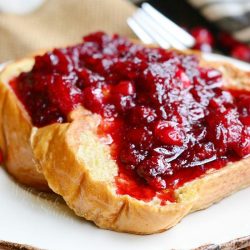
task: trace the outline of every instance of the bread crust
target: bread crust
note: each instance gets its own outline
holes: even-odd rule
[[[0,108],[1,112],[0,119],[0,134],[1,132],[0,147],[3,153],[4,163],[7,171],[19,182],[25,185],[30,186],[43,191],[49,190],[47,183],[42,173],[37,171],[35,158],[34,158],[30,143],[30,136],[33,126],[27,113],[22,104],[21,104],[12,90],[8,85],[8,81],[12,78],[20,74],[20,72],[30,70],[33,64],[33,59],[28,58],[9,65],[3,70],[0,76],[0,82],[1,86],[0,91]]]
[[[76,214],[94,222],[98,227],[119,231],[140,234],[149,234],[163,231],[175,225],[188,213],[205,208],[236,191],[250,185],[250,158],[229,164],[220,170],[211,171],[205,175],[186,184],[175,191],[176,203],[168,202],[165,206],[160,205],[160,201],[156,197],[150,202],[141,201],[127,195],[117,195],[114,179],[118,172],[118,168],[114,160],[110,158],[110,148],[99,140],[96,130],[100,121],[99,116],[79,107],[70,114],[70,122],[62,124],[54,124],[40,128],[33,127],[26,113],[13,93],[8,89],[8,94],[0,94],[10,101],[4,101],[1,107],[1,111],[6,113],[0,122],[5,139],[10,138],[12,133],[19,133],[17,144],[10,144],[10,139],[6,139],[1,144],[7,157],[6,165],[9,172],[19,179],[16,167],[11,167],[11,154],[19,155],[13,161],[19,158],[25,158],[28,164],[33,160],[36,164],[29,165],[29,169],[42,171],[51,189],[58,194],[62,195],[68,206],[74,210]],[[249,73],[242,72],[229,64],[213,63],[201,61],[201,64],[219,68],[227,79],[230,86],[244,88],[250,87]],[[24,145],[31,154],[27,156],[19,153],[15,148]],[[13,120],[8,120],[8,114],[20,117]],[[17,123],[13,128],[6,128],[9,122]],[[23,65],[25,61],[10,66],[15,68]],[[21,178],[20,180],[28,185],[29,179]],[[20,121],[23,125],[20,132],[19,128]],[[34,60],[28,58],[31,66]],[[10,70],[8,74],[12,75]]]

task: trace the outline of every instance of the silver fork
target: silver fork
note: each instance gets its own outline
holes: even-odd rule
[[[181,50],[191,48],[195,45],[195,41],[194,37],[173,22],[162,14],[157,10],[147,3],[143,3],[141,7],[135,12],[133,16],[128,18],[127,22],[130,27],[142,42],[146,44],[158,44],[159,46],[167,49],[171,47],[177,49]],[[250,67],[248,63],[232,58],[223,55],[217,54],[206,53],[202,53],[202,55],[206,60],[213,61],[215,60],[220,61],[225,61],[230,62],[235,65],[241,69],[246,71],[250,71]]]
[[[133,14],[133,16],[128,18],[127,22],[129,26],[143,43],[148,44],[153,44],[151,43],[157,44],[163,48],[169,49],[170,47],[181,50],[193,47],[195,43],[195,39],[190,34],[180,27],[173,22],[149,4],[144,2],[139,9]]]

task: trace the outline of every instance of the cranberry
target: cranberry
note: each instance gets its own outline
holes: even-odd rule
[[[206,43],[212,45],[214,44],[214,38],[211,32],[207,29],[203,27],[195,27],[191,29],[191,33],[194,37],[195,38],[197,43],[199,44]]]
[[[129,168],[134,168],[140,161],[144,160],[145,156],[138,150],[137,150],[135,145],[134,144],[130,144],[128,148],[124,149],[121,150],[120,154],[120,158],[121,162],[129,166],[131,167]]]
[[[217,84],[216,87],[220,87],[222,85],[218,85],[218,83],[222,83],[222,76],[221,72],[217,71],[219,70],[213,69],[200,69],[200,76],[201,78],[206,80],[206,82],[205,83],[209,85],[213,84]]]
[[[104,78],[98,74],[96,74],[90,71],[91,70],[83,69],[82,69],[77,72],[78,76],[78,80],[76,84],[80,89],[82,89],[86,87],[90,87],[91,86],[101,88],[104,84]]]
[[[183,145],[185,137],[185,133],[181,126],[178,123],[166,121],[161,121],[159,122],[158,122],[155,128],[155,136],[161,141],[166,144],[171,145],[175,145],[179,146]]]
[[[128,110],[134,106],[134,104],[133,97],[135,92],[135,88],[132,82],[128,81],[121,81],[116,85],[112,87],[110,99],[111,103],[113,103],[116,107],[119,112],[123,112],[126,110]]]
[[[233,107],[233,96],[229,93],[227,91],[223,91],[222,90],[221,95],[217,96],[219,97],[214,97],[214,98],[210,100],[209,107],[211,107],[211,109],[216,110],[220,113],[221,113],[225,112],[227,108],[232,107]]]
[[[112,95],[114,96],[111,96],[111,102],[115,105],[117,110],[121,113],[131,109],[131,108],[135,106],[133,99],[131,96],[116,95]]]
[[[82,102],[82,96],[80,90],[77,88],[69,86],[71,85],[66,81],[65,81],[60,77],[59,76],[54,78],[53,83],[49,85],[49,94],[51,98],[52,102],[53,102],[57,105],[64,115],[66,115],[71,111],[73,107]]]
[[[193,37],[194,37],[196,42],[194,48],[198,50],[200,50],[206,52],[211,52],[214,44],[214,38],[211,32],[207,29],[203,27],[196,27],[192,29],[191,28],[191,33]]]
[[[250,62],[250,47],[247,45],[239,45],[235,47],[234,47],[231,52],[231,55],[236,58],[240,60],[247,61],[245,62]]]
[[[237,95],[236,100],[238,106],[238,110],[241,116],[246,117],[246,118],[249,117],[250,113],[250,96],[244,93],[245,92],[241,93],[241,91],[234,91],[236,95]]]
[[[104,33],[105,32],[99,31],[98,32],[92,33],[84,37],[83,40],[85,42],[92,42],[100,46],[101,48],[106,42],[107,44],[109,40],[110,42],[111,37]]]
[[[240,157],[244,157],[249,156],[250,152],[250,131],[249,127],[247,128],[245,128],[242,134],[242,138],[239,144],[238,143],[238,147],[235,147],[235,149],[237,153]]]
[[[54,50],[50,57],[51,58],[51,62],[54,68],[54,70],[63,73],[67,73],[72,70],[73,65],[71,63],[66,51],[64,50],[54,49]]]
[[[145,149],[150,145],[153,139],[152,136],[152,132],[148,130],[144,127],[135,127],[137,128],[132,128],[128,130],[126,134],[126,138],[123,138],[129,141],[131,143],[136,144],[141,146]]]
[[[162,189],[166,188],[166,182],[158,176],[167,171],[168,171],[168,168],[170,168],[170,164],[164,162],[164,158],[160,156],[152,156],[152,157],[148,159],[143,161],[138,167],[136,170],[137,172],[140,176],[145,178],[150,185],[154,186],[154,188],[158,189]]]
[[[155,120],[156,116],[156,113],[152,108],[144,106],[140,105],[142,106],[137,106],[131,109],[129,114],[129,118],[130,120],[133,124],[137,124],[146,123],[146,124],[150,123]]]
[[[119,94],[117,95],[122,95],[126,96],[129,95],[133,95],[135,92],[135,88],[132,82],[130,81],[122,81],[120,82],[116,85],[113,87],[112,92],[112,93],[116,95]]]
[[[179,68],[176,73],[175,77],[180,79],[181,81],[182,86],[180,87],[184,88],[187,88],[191,86],[191,84],[190,80],[184,70]]]
[[[250,117],[248,116],[246,117],[242,116],[241,115],[240,120],[242,123],[243,124],[247,126],[250,126]]]
[[[230,50],[237,46],[241,44],[240,42],[233,38],[230,34],[225,32],[221,32],[218,37],[221,44],[223,48],[225,48],[229,50]]]
[[[100,88],[88,87],[84,89],[83,94],[83,102],[87,109],[93,110],[93,112],[99,112],[103,105],[104,97],[101,89]]]
[[[211,132],[210,136],[214,137],[213,141],[214,140],[220,150],[220,152],[224,154],[228,149],[232,149],[234,150],[238,148],[239,142],[240,142],[242,138],[241,136],[243,128],[242,124],[239,119],[238,112],[234,109],[230,108],[221,113],[216,113],[218,114],[214,115],[214,120],[213,120],[208,116],[208,120],[209,128]]]
[[[209,160],[213,160],[216,158],[212,159],[210,158],[216,157],[216,151],[213,143],[211,142],[210,142],[202,144],[200,143],[194,146],[194,151],[196,153],[192,155],[192,163],[190,164],[194,165],[192,166],[197,165],[195,166],[204,164],[204,161],[206,164]]]
[[[228,144],[234,147],[234,145],[238,145],[238,141],[240,141],[243,128],[243,126],[239,119],[239,115],[236,109],[230,108],[229,107],[225,113],[225,120],[226,118],[225,125],[227,126],[228,132]]]

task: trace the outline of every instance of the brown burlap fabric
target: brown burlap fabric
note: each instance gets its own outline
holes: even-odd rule
[[[7,60],[19,58],[34,51],[44,48],[51,48],[57,46],[62,46],[78,42],[80,41],[82,36],[90,32],[101,30],[112,33],[117,33],[131,37],[132,33],[126,23],[127,17],[131,15],[136,8],[131,3],[125,0],[46,0],[44,4],[38,9],[31,13],[24,15],[17,15],[0,13],[0,63]]]

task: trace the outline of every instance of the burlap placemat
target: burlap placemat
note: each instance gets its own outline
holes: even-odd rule
[[[134,36],[126,24],[126,18],[132,14],[136,7],[126,0],[46,0],[44,4],[38,9],[31,13],[24,15],[17,15],[0,13],[0,63],[7,60],[19,58],[31,52],[44,48],[49,48],[57,46],[62,46],[74,43],[79,42],[82,36],[90,32],[101,30],[112,33],[115,32],[129,37]]]

